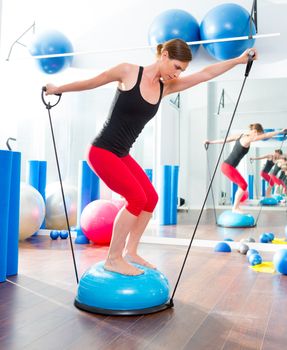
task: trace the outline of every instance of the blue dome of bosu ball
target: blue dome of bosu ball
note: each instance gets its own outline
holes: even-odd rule
[[[231,227],[237,228],[252,227],[256,226],[254,217],[253,216],[249,214],[245,214],[235,213],[231,211],[225,211],[218,217],[217,224],[218,226],[227,227],[233,228]]]
[[[264,206],[273,206],[278,205],[278,200],[276,198],[270,197],[267,197],[263,198],[261,201],[260,199],[260,204]]]
[[[152,313],[164,310],[173,306],[168,303],[169,299],[169,283],[166,277],[160,271],[135,264],[134,265],[145,272],[137,276],[129,276],[109,271],[104,268],[104,262],[102,261],[90,267],[81,278],[79,283],[77,296],[74,303],[77,308],[94,313],[108,315],[118,315],[122,316],[129,315],[140,315]]]

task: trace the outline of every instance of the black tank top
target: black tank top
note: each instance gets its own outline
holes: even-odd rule
[[[272,173],[275,177],[281,169],[276,163],[275,165]]]
[[[160,96],[158,101],[156,104],[152,104],[146,101],[142,96],[140,90],[140,84],[143,72],[143,67],[139,67],[139,71],[137,81],[135,85],[132,89],[125,91],[121,90],[118,88],[115,96],[107,119],[102,129],[92,143],[93,145],[110,151],[120,157],[128,156],[130,149],[148,121],[154,117],[158,109],[162,97],[163,89],[163,84],[160,80]]]
[[[283,171],[281,171],[279,177],[280,180],[284,180],[285,176],[285,172]]]
[[[228,157],[224,162],[236,168],[239,163],[244,156],[248,153],[250,147],[245,147],[241,145],[240,140],[243,135],[241,135],[236,141],[236,142],[232,151]]]
[[[271,160],[267,160],[262,170],[262,172],[267,173],[269,173],[273,166],[274,166],[274,162]]]

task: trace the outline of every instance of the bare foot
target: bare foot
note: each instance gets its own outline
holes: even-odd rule
[[[243,210],[239,209],[232,209],[232,212],[235,213],[241,214],[245,214],[245,212]]]
[[[138,264],[152,269],[156,269],[156,267],[157,266],[153,265],[139,256],[140,255],[134,254],[130,254],[126,253],[125,255],[125,259],[126,259],[130,262]]]
[[[114,272],[125,275],[134,276],[140,275],[144,273],[144,271],[139,269],[125,261],[123,258],[119,258],[115,259],[107,259],[105,263],[104,267],[106,270]]]

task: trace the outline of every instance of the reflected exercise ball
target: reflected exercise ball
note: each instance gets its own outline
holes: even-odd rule
[[[231,3],[219,5],[211,9],[204,17],[200,25],[200,32],[201,40],[221,39],[245,36],[249,36],[250,28],[250,14],[246,9],[239,5]],[[242,54],[247,49],[253,47],[255,40],[253,39],[240,40],[224,42],[203,44],[203,46],[211,56],[218,60],[224,60],[234,58]],[[252,20],[252,35],[256,34],[256,29]]]
[[[58,230],[67,229],[67,224],[66,220],[64,207],[61,190],[60,183],[56,182],[48,185],[46,189],[46,229]],[[77,188],[73,186],[64,183],[63,186],[67,210],[69,221],[70,226],[75,226],[77,219]]]
[[[179,9],[170,9],[159,14],[153,21],[149,29],[148,36],[149,44],[153,46],[160,44],[172,39],[181,39],[186,42],[196,41],[200,41],[199,25],[197,21],[189,12]],[[191,45],[192,54],[195,54],[199,47],[199,45]]]
[[[39,192],[35,188],[30,185],[25,183],[21,183],[20,190],[20,218],[19,237],[21,241],[27,238],[32,235],[39,230],[42,224],[45,217],[45,204],[43,198]]]
[[[48,30],[37,34],[29,47],[30,54],[33,56],[46,55],[73,53],[73,48],[72,44],[68,38],[62,33],[56,30]],[[54,74],[59,72],[70,66],[72,62],[72,56],[56,57],[36,59],[38,67],[40,68],[40,70],[47,74]]]

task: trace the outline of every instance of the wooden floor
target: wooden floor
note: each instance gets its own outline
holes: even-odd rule
[[[149,349],[153,350],[164,349],[170,350],[191,349],[197,350],[238,349],[286,349],[287,339],[287,275],[257,273],[250,269],[245,257],[234,251],[230,253],[215,253],[209,248],[193,247],[175,297],[175,307],[159,313],[145,316],[123,317],[110,317],[94,315],[80,311],[73,306],[76,289],[76,284],[68,241],[52,241],[46,236],[35,236],[20,245],[19,275],[0,285],[0,350],[21,349],[34,350],[91,349],[128,350]],[[186,251],[186,247],[176,246],[141,244],[141,253],[150,260],[167,276],[173,289],[174,284]],[[80,275],[92,264],[105,258],[107,247],[88,246],[76,246],[76,258]],[[272,259],[272,252],[262,252],[264,260]]]

